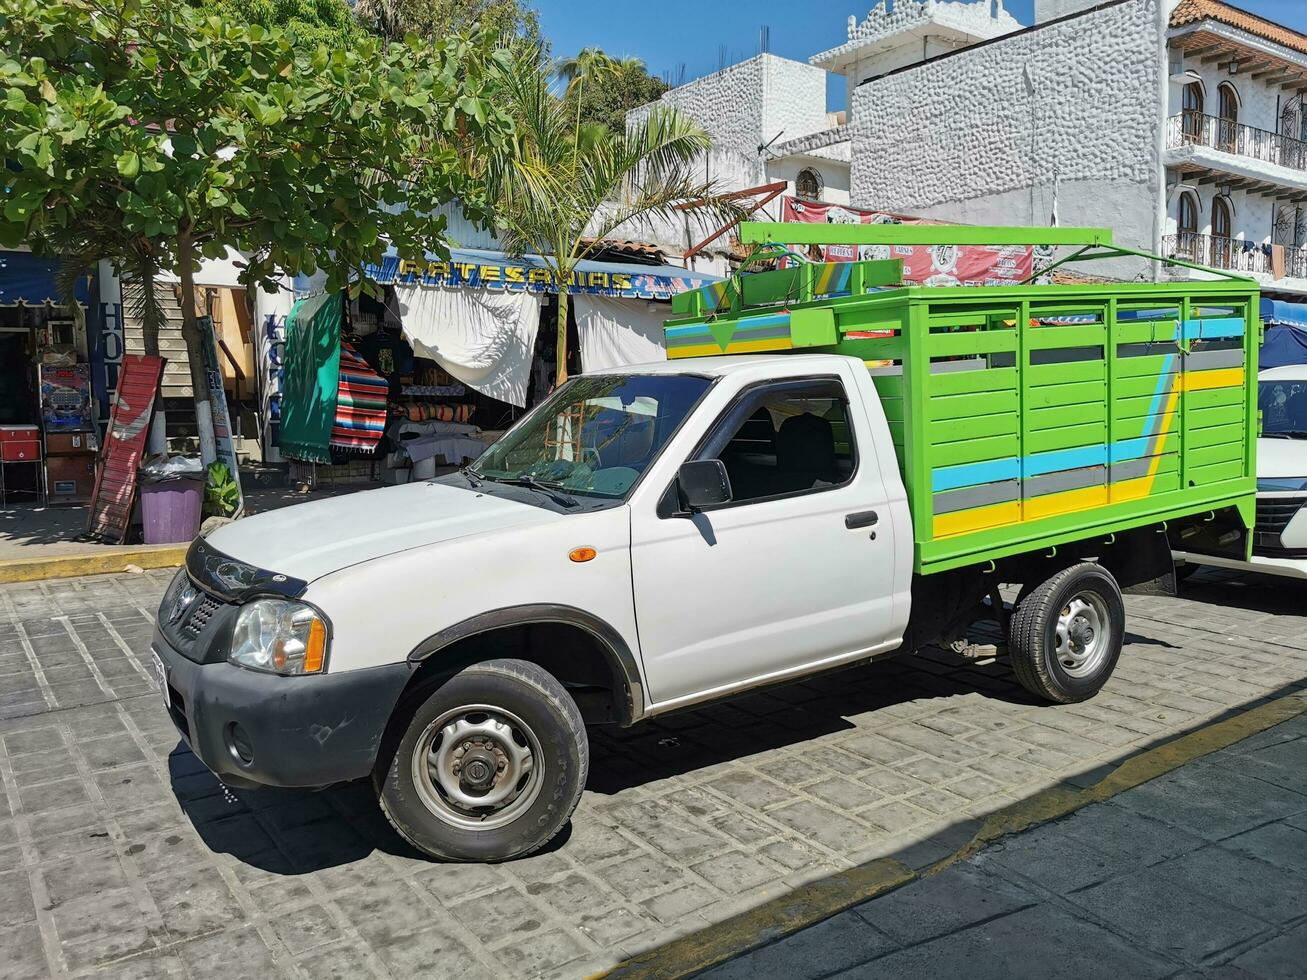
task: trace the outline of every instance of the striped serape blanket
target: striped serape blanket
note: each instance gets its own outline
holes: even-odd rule
[[[330,448],[348,452],[371,453],[376,450],[384,431],[387,419],[388,382],[365,362],[347,342],[341,341],[339,379],[336,412],[330,439]]]

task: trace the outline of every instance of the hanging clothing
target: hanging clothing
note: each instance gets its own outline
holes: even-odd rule
[[[389,389],[387,381],[356,353],[350,344],[342,341],[340,353],[339,375],[334,422],[330,442],[330,448],[353,452],[370,453],[375,451],[384,433],[387,417],[387,400]]]
[[[281,424],[278,434],[280,450],[289,458],[306,462],[329,464],[331,460],[329,445],[334,424],[339,380],[341,304],[339,295],[322,294],[295,303],[286,319],[285,365],[281,403]]]
[[[576,315],[583,370],[587,372],[667,360],[663,327],[664,320],[671,316],[670,306],[639,300],[579,294],[572,297]]]
[[[464,384],[491,397],[524,408],[540,315],[541,296],[537,293],[496,291],[480,288],[453,288],[400,285],[394,286],[405,335],[417,356],[434,360],[451,375]]]

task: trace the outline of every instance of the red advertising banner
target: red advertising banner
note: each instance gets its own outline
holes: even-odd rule
[[[905,282],[930,286],[977,285],[1013,285],[1028,279],[1033,273],[1033,249],[1028,246],[938,246],[842,245],[820,245],[820,261],[835,262],[882,259],[903,259]],[[782,200],[782,222],[846,224],[934,224],[938,222],[839,205],[805,201],[786,196]]]

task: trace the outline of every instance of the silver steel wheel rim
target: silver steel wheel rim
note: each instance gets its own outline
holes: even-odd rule
[[[537,736],[517,715],[488,704],[463,705],[443,713],[426,727],[416,743],[412,758],[412,779],[424,804],[430,812],[445,823],[465,829],[488,830],[507,825],[527,810],[538,797],[543,780],[543,758]]]
[[[1064,603],[1055,625],[1055,655],[1063,671],[1072,678],[1090,677],[1100,669],[1107,656],[1110,640],[1110,620],[1105,601],[1093,591],[1078,592]]]

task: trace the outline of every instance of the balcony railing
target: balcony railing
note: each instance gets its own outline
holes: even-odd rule
[[[1167,140],[1168,148],[1178,148],[1189,145],[1199,145],[1294,169],[1307,171],[1307,142],[1191,110],[1186,110],[1168,119]]]
[[[1273,275],[1272,246],[1268,244],[1252,243],[1230,238],[1190,233],[1181,233],[1163,237],[1163,253],[1166,257],[1177,258],[1218,269],[1229,271]],[[1307,249],[1284,245],[1285,262],[1284,277],[1307,278]]]

